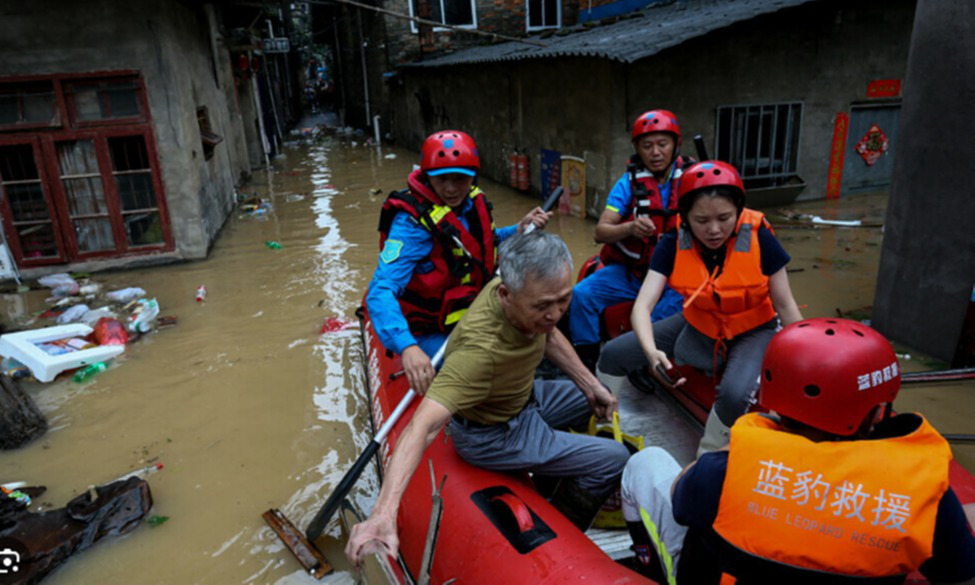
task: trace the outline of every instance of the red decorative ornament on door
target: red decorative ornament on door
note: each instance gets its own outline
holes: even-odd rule
[[[889,147],[889,140],[886,135],[877,124],[872,124],[866,133],[855,146],[855,150],[864,160],[867,165],[872,166],[886,152]]]

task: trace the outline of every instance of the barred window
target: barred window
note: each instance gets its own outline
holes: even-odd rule
[[[797,175],[798,150],[802,113],[802,102],[785,102],[773,104],[721,106],[717,107],[716,141],[715,158],[728,162],[738,169],[747,188],[775,186],[785,183]]]

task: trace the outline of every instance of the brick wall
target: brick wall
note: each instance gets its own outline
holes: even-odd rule
[[[475,0],[475,11],[478,30],[514,37],[528,36],[526,29],[526,0]],[[386,21],[387,38],[390,60],[393,65],[412,61],[421,57],[419,36],[408,20],[387,16]],[[490,37],[450,30],[435,30],[434,34],[433,51],[436,54],[494,42]],[[580,4],[575,0],[562,0],[562,26],[570,26],[576,22]],[[385,9],[404,14],[410,14],[409,0],[389,0],[384,5]]]

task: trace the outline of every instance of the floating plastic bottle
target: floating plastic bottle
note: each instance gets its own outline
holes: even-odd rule
[[[196,302],[204,302],[206,298],[207,293],[207,289],[205,285],[201,285],[196,292]]]
[[[73,377],[73,380],[80,383],[90,378],[107,369],[107,364],[104,362],[96,362],[76,372]]]
[[[281,249],[282,245],[278,242],[270,240],[266,241],[265,242],[265,246],[270,249]]]
[[[11,499],[17,500],[23,503],[27,506],[31,506],[31,499],[29,495],[16,489],[11,489],[4,487],[0,487],[0,493]]]

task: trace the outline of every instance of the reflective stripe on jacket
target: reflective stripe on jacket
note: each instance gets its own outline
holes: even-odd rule
[[[671,188],[668,206],[664,208],[658,183],[651,172],[642,168],[638,170],[636,161],[631,161],[628,165],[632,202],[632,212],[621,224],[633,221],[637,217],[645,216],[650,218],[655,227],[655,233],[646,239],[628,236],[612,244],[604,244],[599,253],[600,258],[604,264],[616,263],[625,265],[641,280],[646,275],[651,257],[659,236],[677,227],[677,191],[676,187],[684,160],[679,155],[674,164],[673,176],[670,180]],[[670,213],[659,213],[666,209]]]
[[[494,276],[497,252],[491,208],[482,191],[475,186],[469,193],[472,205],[465,215],[468,225],[467,229],[449,206],[443,204],[433,191],[420,180],[420,171],[413,171],[408,180],[409,190],[391,193],[384,203],[380,216],[380,249],[384,247],[394,215],[401,211],[409,214],[432,235],[433,248],[429,257],[435,268],[425,273],[414,272],[398,301],[413,334],[420,335],[436,331],[447,332],[451,330],[486,283]]]
[[[951,452],[945,440],[919,415],[898,415],[917,419],[912,431],[896,437],[865,440],[815,442],[788,431],[764,415],[753,413],[741,416],[732,428],[727,468],[714,529],[724,541],[745,554],[776,564],[839,575],[873,578],[908,574],[932,556],[933,540],[939,502],[947,489]]]
[[[758,240],[758,230],[763,224],[769,227],[762,213],[745,208],[741,212],[734,232],[725,244],[725,260],[714,275],[709,273],[697,247],[702,244],[696,242],[689,227],[680,225],[674,267],[668,281],[669,285],[685,298],[684,317],[695,329],[715,340],[727,340],[770,321],[776,315],[769,293],[769,277],[762,273],[761,256]]]

